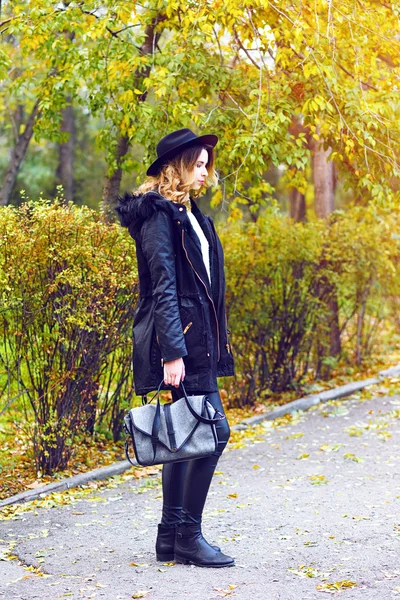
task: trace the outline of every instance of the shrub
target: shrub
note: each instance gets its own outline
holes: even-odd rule
[[[3,337],[0,347],[0,360],[3,368],[1,396],[6,397],[6,406],[21,396],[31,409],[25,413],[30,424],[36,466],[43,474],[64,468],[80,435],[92,434],[96,426],[118,440],[121,434],[124,413],[133,397],[131,358],[132,354],[132,327],[138,290],[137,271],[133,240],[120,225],[106,223],[96,211],[56,201],[27,202],[18,208],[5,207],[0,210],[0,321]],[[251,404],[260,395],[296,388],[303,383],[306,375],[316,377],[338,359],[329,355],[333,305],[343,354],[352,362],[361,363],[371,352],[378,337],[380,325],[387,316],[395,322],[399,295],[399,241],[395,234],[400,220],[397,214],[377,214],[372,207],[333,213],[328,222],[297,223],[274,213],[263,213],[256,222],[223,223],[218,227],[224,248],[227,274],[227,309],[237,377],[228,379],[235,405]]]
[[[344,351],[357,363],[371,352],[379,331],[379,325],[391,309],[387,299],[398,297],[399,285],[398,277],[400,249],[398,241],[390,235],[397,221],[396,215],[377,215],[372,208],[361,208],[342,213],[334,213],[328,222],[296,223],[280,215],[265,213],[254,223],[236,222],[219,229],[224,247],[227,273],[227,306],[238,375],[234,388],[240,404],[251,403],[262,391],[278,392],[298,386],[311,369],[317,377],[321,374],[322,365],[334,364],[336,359],[328,354],[333,318],[332,301],[338,310],[338,330]]]
[[[42,201],[26,203],[19,208],[6,207],[0,211],[0,235],[2,242],[0,261],[1,323],[3,335],[0,357],[6,373],[9,394],[22,391],[29,400],[34,416],[32,438],[37,469],[44,473],[65,467],[71,454],[76,433],[83,429],[93,433],[97,410],[104,417],[99,401],[103,391],[104,405],[113,412],[110,426],[114,428],[114,439],[119,437],[122,419],[120,404],[122,397],[127,402],[132,395],[131,368],[131,346],[125,343],[130,330],[137,291],[137,278],[134,254],[128,236],[118,225],[104,223],[100,216],[88,208]]]

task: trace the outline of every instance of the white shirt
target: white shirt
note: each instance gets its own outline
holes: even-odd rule
[[[198,221],[191,211],[187,210],[187,214],[196,233],[200,241],[203,258],[204,263],[207,271],[208,277],[211,283],[210,267],[209,252],[209,244],[207,239]]]

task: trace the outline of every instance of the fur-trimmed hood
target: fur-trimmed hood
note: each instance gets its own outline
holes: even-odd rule
[[[145,220],[149,218],[158,210],[164,210],[173,216],[177,209],[176,204],[168,200],[157,192],[150,191],[143,193],[131,193],[127,192],[122,196],[118,196],[116,209],[121,225],[134,231],[138,231]]]

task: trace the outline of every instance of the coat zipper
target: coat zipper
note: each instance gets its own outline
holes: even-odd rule
[[[226,310],[225,313],[225,321],[226,329],[227,341],[226,346],[225,344],[228,353],[231,353],[231,347],[229,343],[229,337],[227,319]]]
[[[186,255],[188,261],[198,278],[202,283],[205,289],[207,295],[212,304],[214,312],[216,323],[217,329],[217,333],[218,355],[218,362],[220,359],[220,354],[219,331],[219,326],[215,307],[214,303],[208,292],[207,286],[206,285],[197,272],[189,258],[184,242],[184,231],[182,228],[182,245]]]
[[[193,322],[189,322],[189,324],[184,328],[183,333],[183,334],[187,334],[186,333],[188,330],[193,324]]]

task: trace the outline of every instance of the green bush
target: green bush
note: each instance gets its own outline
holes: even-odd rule
[[[120,225],[106,223],[96,211],[56,201],[27,202],[18,208],[8,207],[0,209],[0,324],[3,336],[0,345],[0,393],[4,408],[20,397],[30,408],[25,417],[30,427],[37,470],[46,473],[65,468],[78,436],[100,431],[117,441],[121,434],[123,415],[133,398],[131,358],[132,352],[132,327],[138,291],[137,270],[133,241]],[[305,378],[325,375],[339,358],[332,354],[332,333],[338,336],[342,354],[352,363],[359,363],[368,356],[377,340],[383,319],[389,317],[396,323],[399,292],[399,240],[394,234],[399,228],[400,219],[397,214],[375,214],[373,207],[333,213],[328,222],[295,223],[277,214],[265,213],[255,222],[221,223],[218,228],[225,251],[227,279],[227,310],[237,376],[228,380],[235,405],[251,404],[259,395],[296,388]]]
[[[0,357],[4,369],[3,384],[9,399],[22,392],[29,401],[33,413],[32,436],[37,469],[44,473],[65,467],[71,454],[76,433],[83,429],[92,434],[96,422],[107,417],[115,439],[120,435],[122,423],[121,401],[128,402],[133,393],[131,374],[131,345],[126,342],[130,334],[137,291],[137,275],[134,254],[129,236],[118,225],[105,223],[98,214],[88,208],[42,201],[26,203],[19,208],[5,207],[0,212],[0,274],[1,324],[3,335]]]
[[[377,215],[372,207],[334,213],[328,222],[296,223],[280,215],[265,212],[256,222],[236,222],[219,229],[225,253],[227,276],[227,308],[238,375],[233,390],[240,404],[250,403],[264,390],[277,392],[296,387],[311,370],[315,377],[320,376],[336,363],[337,357],[330,355],[332,335],[337,333],[342,353],[346,352],[350,360],[359,364],[371,351],[379,333],[379,326],[392,309],[388,298],[398,298],[400,244],[391,234],[399,220],[397,215]]]

